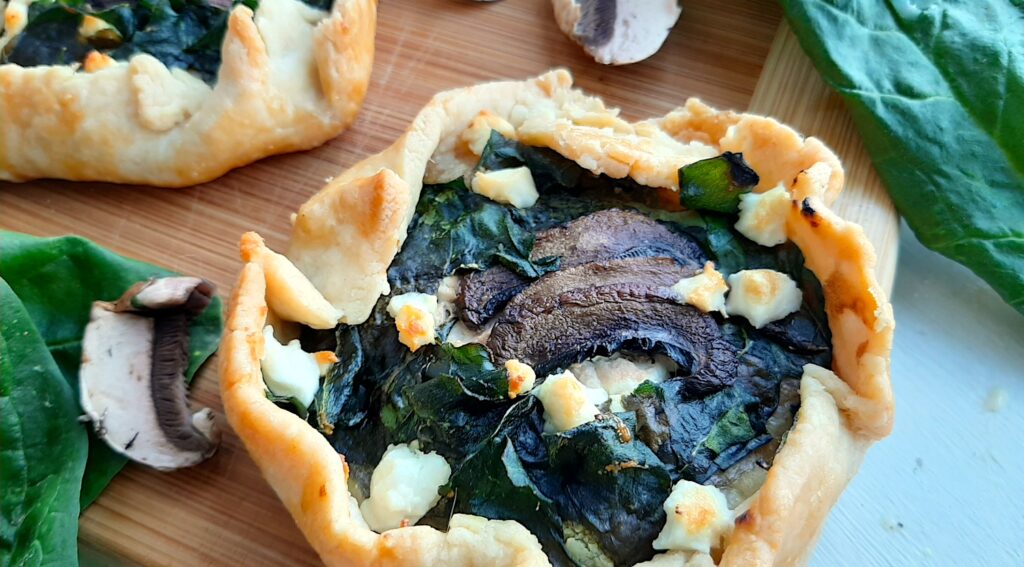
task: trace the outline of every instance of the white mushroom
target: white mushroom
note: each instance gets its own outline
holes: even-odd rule
[[[681,14],[681,8],[678,0],[553,0],[556,21],[563,32],[579,44],[599,63],[617,65],[634,63],[646,59],[658,51]]]
[[[220,431],[215,427],[212,410],[204,409],[192,414],[187,404],[184,373],[188,366],[189,322],[207,308],[214,294],[214,286],[205,280],[191,277],[172,277],[137,283],[114,303],[95,301],[83,339],[83,357],[80,372],[81,404],[98,435],[114,450],[138,462],[163,470],[168,470],[195,465],[214,453],[220,440]]]

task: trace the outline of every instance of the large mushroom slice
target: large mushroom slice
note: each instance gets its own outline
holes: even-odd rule
[[[193,414],[188,407],[184,377],[188,364],[189,322],[204,311],[212,299],[215,286],[204,280],[192,277],[169,277],[136,284],[114,303],[95,301],[83,339],[83,357],[80,373],[81,404],[97,433],[112,449],[138,462],[163,470],[167,470],[196,465],[214,453],[220,441],[220,431],[215,427],[212,410],[203,409]]]
[[[695,241],[675,233],[659,223],[635,211],[612,209],[597,212],[581,217],[563,225],[539,233],[531,253],[532,260],[553,256],[561,258],[560,268],[565,269],[593,262],[625,258],[652,257],[657,256],[671,258],[680,266],[689,268],[690,276],[697,272],[706,260],[706,255]],[[501,309],[513,297],[525,289],[532,281],[500,265],[481,272],[472,272],[462,279],[456,303],[460,318],[470,329],[478,329]]]
[[[658,51],[677,21],[682,11],[678,0],[552,0],[556,21],[563,32],[579,44],[599,63],[617,65],[634,63],[649,57]]]
[[[487,345],[499,363],[514,359],[534,367],[539,375],[580,362],[597,354],[607,355],[623,350],[664,353],[676,362],[685,381],[685,393],[701,397],[729,385],[737,375],[737,352],[724,338],[714,318],[694,308],[677,302],[670,288],[677,280],[693,273],[670,258],[650,258],[630,258],[587,264],[546,275],[515,297],[496,320]]]

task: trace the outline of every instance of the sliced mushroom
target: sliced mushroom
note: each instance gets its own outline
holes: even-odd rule
[[[515,359],[535,367],[537,374],[547,374],[599,354],[606,355],[623,350],[664,353],[678,364],[680,375],[686,378],[685,393],[699,397],[723,388],[736,378],[737,352],[723,337],[714,319],[693,307],[677,303],[670,288],[678,279],[694,273],[691,268],[679,266],[672,258],[654,258],[630,258],[582,265],[546,275],[515,297],[497,318],[487,345],[498,362]]]
[[[171,277],[137,283],[114,303],[95,301],[83,339],[83,357],[80,372],[81,404],[97,433],[112,449],[138,462],[163,470],[167,470],[196,465],[214,453],[220,441],[220,431],[216,428],[211,409],[203,409],[193,414],[188,407],[184,375],[188,365],[189,323],[208,307],[215,289],[211,283],[195,277]]]
[[[531,254],[532,260],[556,255],[561,258],[560,268],[564,269],[592,262],[628,258],[661,256],[669,258],[696,273],[706,260],[705,254],[695,241],[675,233],[657,222],[638,212],[613,209],[592,213],[561,226],[539,233]],[[477,329],[498,312],[509,300],[528,286],[531,281],[502,266],[496,266],[483,272],[470,273],[460,282],[460,292],[456,301],[460,319],[469,327]]]
[[[626,0],[552,0],[557,23],[564,33],[579,44],[599,63],[617,65],[633,63],[646,59],[658,51],[681,14],[681,8],[678,0],[645,0],[641,2]]]

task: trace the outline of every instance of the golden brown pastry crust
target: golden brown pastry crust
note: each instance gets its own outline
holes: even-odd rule
[[[270,155],[315,147],[337,135],[352,122],[364,98],[372,68],[377,0],[338,0],[327,14],[295,0],[264,0],[256,14],[242,4],[232,9],[222,49],[222,61],[217,82],[212,88],[183,70],[170,70],[150,55],[138,55],[127,61],[92,62],[79,71],[69,66],[22,67],[12,64],[0,65],[0,180],[23,181],[43,177],[180,187],[208,181],[238,167]]]
[[[693,144],[706,144],[715,153],[725,149],[741,152],[755,170],[764,172],[758,191],[783,183],[794,200],[786,220],[788,236],[803,250],[808,266],[823,284],[834,344],[834,374],[824,369],[808,370],[801,384],[801,409],[762,486],[728,538],[719,566],[788,565],[803,563],[831,506],[855,472],[868,446],[891,431],[893,410],[888,364],[894,325],[891,308],[874,275],[875,255],[861,228],[834,215],[826,206],[840,193],[843,175],[837,158],[817,139],[803,138],[773,119],[713,110],[695,99],[663,118],[635,124],[624,122],[598,100],[572,89],[569,73],[557,70],[530,81],[486,84],[438,94],[417,116],[406,133],[388,149],[351,167],[300,209],[300,215],[312,213],[351,190],[362,196],[369,186],[380,201],[349,209],[335,206],[331,222],[348,228],[337,233],[333,244],[359,253],[332,261],[356,261],[358,265],[315,265],[320,238],[306,238],[308,228],[298,221],[288,254],[320,291],[330,284],[316,273],[355,270],[363,276],[389,264],[403,239],[423,182],[447,181],[466,172],[476,160],[459,135],[482,110],[510,121],[520,138],[554,148],[592,170],[672,188],[677,167],[708,152]],[[314,548],[329,565],[540,565],[548,563],[535,538],[517,524],[456,515],[447,534],[422,525],[375,534],[350,519],[344,460],[317,431],[296,416],[266,401],[259,363],[263,324],[267,315],[264,274],[259,262],[248,262],[230,303],[228,326],[220,352],[222,396],[229,421]],[[372,287],[339,297],[324,296],[349,316],[347,323],[359,323],[382,291]],[[712,558],[676,553],[656,556],[653,564],[707,564]]]

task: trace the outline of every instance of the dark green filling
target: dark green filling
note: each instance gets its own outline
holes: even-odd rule
[[[119,60],[126,60],[137,54],[143,53],[151,55],[169,67],[189,70],[210,84],[215,82],[221,60],[221,46],[227,27],[229,8],[242,3],[256,11],[259,0],[225,0],[222,4],[203,0],[134,0],[113,2],[102,0],[40,0],[30,5],[27,25],[0,54],[0,63],[12,63],[27,67],[43,65],[64,65],[82,62],[90,51],[99,51]],[[80,36],[79,27],[85,15],[94,16],[112,25],[115,30],[107,30],[87,39]],[[308,5],[328,10],[332,0],[304,0]]]
[[[485,346],[472,344],[457,348],[447,344],[430,345],[412,353],[399,343],[393,320],[385,313],[389,297],[381,297],[368,321],[356,327],[339,326],[334,333],[306,330],[302,338],[306,350],[334,349],[340,359],[317,396],[309,418],[345,456],[359,490],[366,496],[372,471],[388,445],[418,440],[423,451],[438,451],[454,469],[450,484],[441,488],[442,501],[420,522],[444,529],[453,511],[521,522],[537,536],[554,565],[573,565],[564,543],[568,535],[585,540],[618,565],[631,565],[654,555],[651,544],[666,521],[662,506],[675,480],[713,481],[715,475],[772,441],[765,422],[778,406],[780,383],[801,378],[804,363],[831,364],[830,340],[820,284],[804,266],[801,252],[790,243],[770,248],[758,246],[733,230],[734,216],[655,210],[643,203],[653,191],[591,174],[549,150],[526,147],[493,134],[480,163],[486,170],[525,164],[531,168],[541,196],[536,206],[521,210],[503,206],[467,190],[462,180],[424,188],[405,244],[388,273],[393,294],[416,291],[434,294],[441,277],[501,263],[531,278],[558,267],[558,259],[528,260],[535,233],[600,209],[631,208],[646,213],[672,230],[694,238],[725,273],[747,268],[771,268],[790,275],[805,293],[802,310],[758,331],[741,318],[715,318],[727,339],[739,352],[739,376],[729,387],[702,398],[685,395],[681,376],[660,384],[644,383],[622,401],[626,410],[559,434],[543,433],[543,406],[531,395],[508,399],[506,371],[494,365]]]

